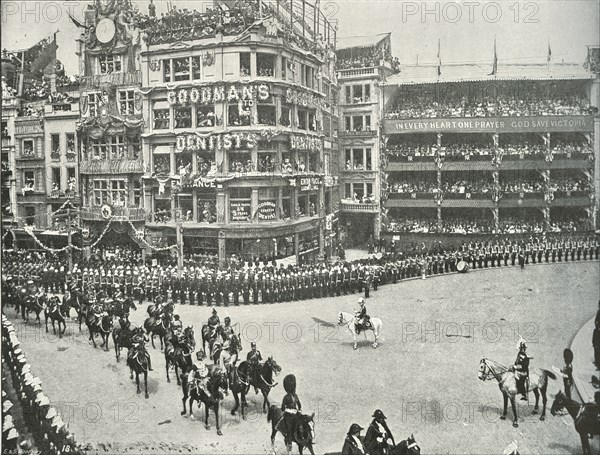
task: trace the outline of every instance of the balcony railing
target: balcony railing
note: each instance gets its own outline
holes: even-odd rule
[[[363,203],[346,201],[342,200],[341,207],[342,211],[351,212],[379,212],[379,203],[377,202],[367,203]]]
[[[80,163],[80,174],[123,174],[144,173],[144,167],[142,162],[138,160],[126,160],[113,160],[91,161],[84,161]]]
[[[106,222],[110,219],[113,221],[125,221],[137,222],[146,220],[145,210],[142,208],[111,207],[111,215],[107,217],[105,212],[103,215],[100,207],[83,207],[80,213],[80,219],[87,221],[102,221]]]
[[[361,77],[373,75],[377,75],[375,67],[369,67],[367,68],[352,69],[340,70],[338,73],[338,79],[346,78],[351,77]]]
[[[99,87],[104,84],[121,85],[136,85],[141,84],[141,71],[137,71],[133,72],[128,72],[105,74],[81,77],[80,88],[84,89],[95,88]]]
[[[373,137],[377,134],[375,130],[348,130],[344,131],[340,130],[339,132],[339,136],[341,137],[354,136],[369,136]]]

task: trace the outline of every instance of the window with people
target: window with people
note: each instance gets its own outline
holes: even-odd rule
[[[192,126],[192,107],[176,107],[174,110],[174,118],[175,124],[174,129],[191,128]]]
[[[262,77],[274,77],[275,73],[275,64],[276,56],[275,54],[261,53],[257,53],[257,76]]]
[[[117,135],[115,136],[109,136],[105,138],[88,140],[88,146],[89,154],[87,157],[88,160],[97,161],[124,159],[128,159],[127,146],[122,135]]]
[[[123,71],[122,70],[122,56],[117,54],[103,54],[98,57],[99,67],[100,74],[109,74]]]
[[[239,174],[251,173],[256,169],[252,160],[251,154],[249,151],[239,150],[230,150],[228,152],[229,172]]]
[[[158,108],[160,109],[155,108],[153,111],[153,126],[155,130],[166,129],[170,128],[170,108]]]
[[[244,105],[240,100],[239,102],[229,103],[227,107],[228,109],[228,126],[251,126],[252,110],[250,105]]]
[[[216,124],[216,117],[214,104],[210,104],[206,105],[197,105],[196,110],[196,124],[198,128],[205,127],[214,127]]]
[[[60,155],[60,135],[58,134],[51,134],[51,154],[53,158],[58,158]]]
[[[345,170],[372,170],[372,159],[371,148],[346,148],[345,151]]]
[[[240,55],[239,59],[240,63],[239,70],[241,78],[242,77],[250,77],[251,75],[251,54],[246,52],[241,52]]]
[[[118,93],[118,99],[119,113],[122,115],[130,115],[134,114],[134,98],[135,94],[134,90],[120,90]]]
[[[259,101],[257,105],[257,114],[258,124],[263,125],[272,126],[276,126],[276,107],[275,98],[273,95],[269,95],[268,99]]]
[[[95,206],[101,206],[105,204],[111,205],[117,207],[126,207],[128,204],[128,186],[126,180],[93,180],[93,201]]]

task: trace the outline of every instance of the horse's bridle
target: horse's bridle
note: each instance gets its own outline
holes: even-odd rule
[[[493,366],[488,363],[492,363],[505,370],[508,371],[508,369],[499,363],[489,359],[484,358],[481,362],[485,367],[482,373],[483,376],[482,381],[493,379],[497,379],[500,383],[500,373],[498,373],[494,370]]]

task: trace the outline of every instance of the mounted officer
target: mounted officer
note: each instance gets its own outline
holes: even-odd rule
[[[295,433],[301,410],[301,403],[296,393],[296,379],[293,374],[289,374],[284,379],[283,383],[286,394],[283,399],[281,409],[283,412],[283,418],[278,423],[276,428],[284,435],[285,443],[289,449],[294,439]]]
[[[367,315],[367,312],[364,299],[359,297],[358,302],[360,308],[355,312],[356,332],[358,335],[362,329],[370,327],[370,316]]]
[[[208,390],[207,384],[210,373],[209,369],[205,363],[206,356],[203,350],[199,350],[196,354],[197,360],[192,366],[188,374],[188,395],[190,394],[191,388],[196,381],[201,390],[209,397],[211,397],[210,393]]]
[[[526,353],[526,344],[524,339],[520,338],[518,347],[519,351],[513,367],[515,373],[515,377],[517,382],[517,392],[522,394],[522,400],[527,400],[527,386],[526,382],[528,378],[529,372],[529,358]]]
[[[220,326],[220,320],[218,316],[216,308],[213,308],[212,313],[207,322],[209,327],[211,330],[210,337],[211,339],[215,337],[217,328]]]
[[[138,354],[139,351],[143,349],[146,341],[148,341],[144,334],[142,330],[138,331],[134,331],[134,334],[131,339],[132,347],[129,351],[128,356],[131,358]],[[151,358],[149,352],[145,349],[144,352],[148,362],[148,370],[153,371],[151,364]]]
[[[263,361],[260,351],[257,350],[256,342],[251,342],[251,350],[248,352],[246,360],[249,362],[251,369],[251,377],[253,380],[254,384],[258,384],[258,380],[257,376],[259,363]],[[255,393],[258,393],[258,388],[259,387],[255,386]]]

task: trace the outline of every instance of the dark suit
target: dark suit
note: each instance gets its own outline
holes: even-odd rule
[[[360,448],[352,436],[347,436],[344,443],[342,450],[342,455],[365,455],[365,451]]]

